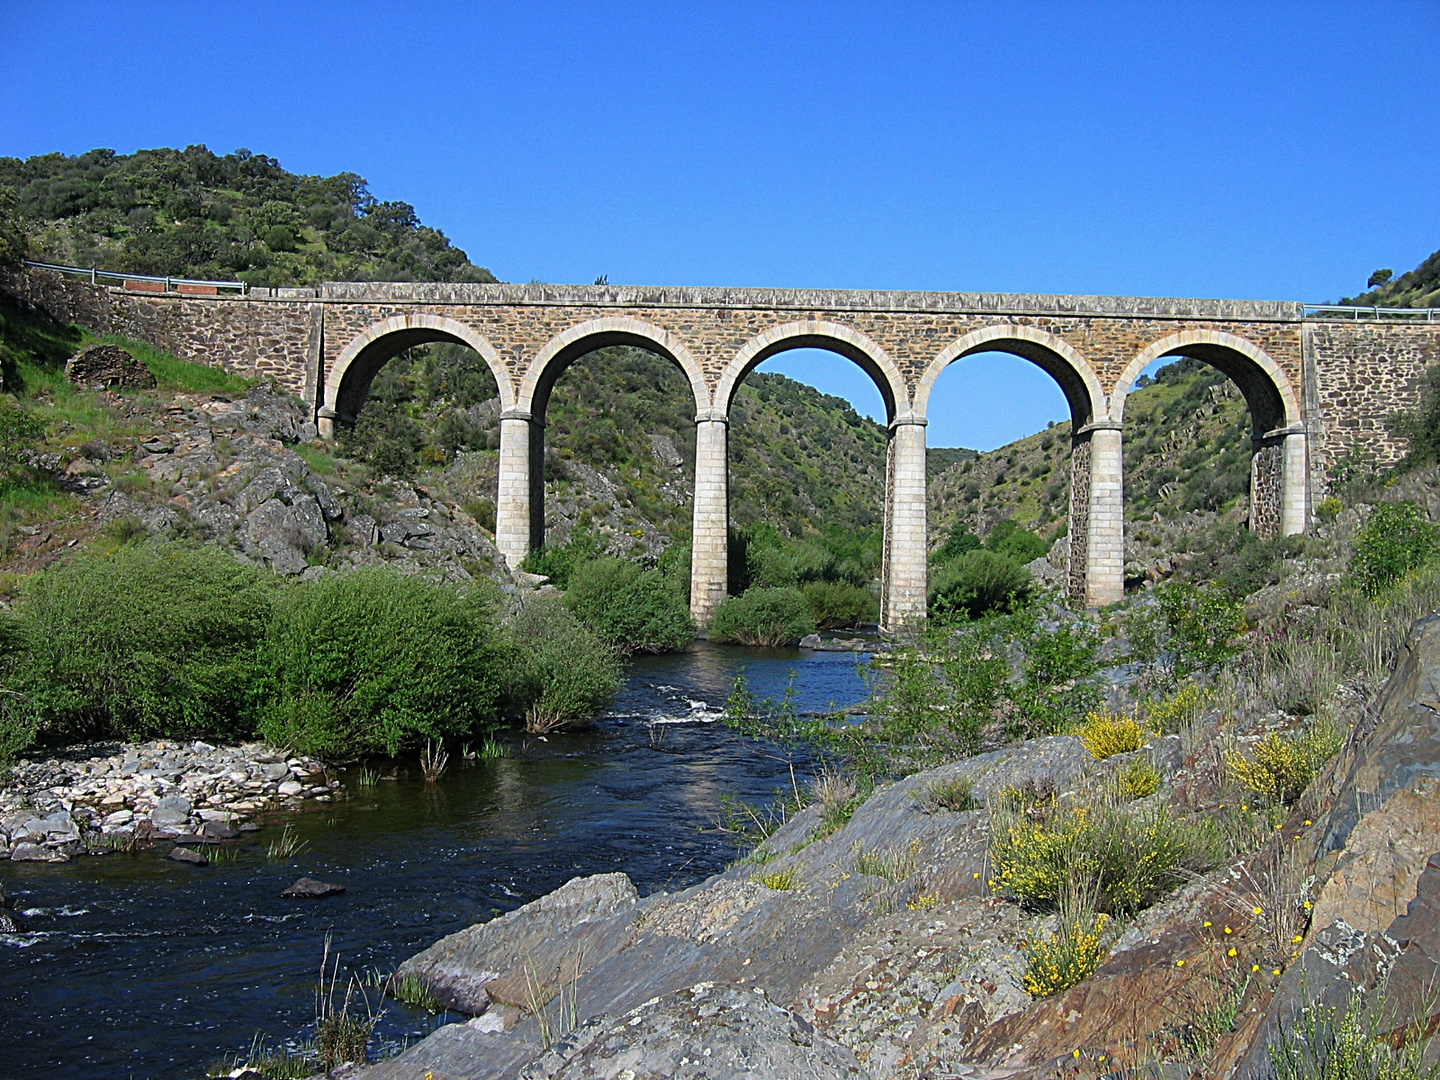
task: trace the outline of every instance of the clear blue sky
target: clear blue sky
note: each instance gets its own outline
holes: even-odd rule
[[[1405,3],[709,4],[113,3],[0,0],[0,155],[205,144],[220,153],[246,146],[300,173],[360,172],[379,198],[403,199],[504,280],[640,283],[1045,292],[1330,300],[1359,291],[1373,268],[1409,269],[1440,245],[1440,2]],[[973,358],[948,371],[932,404],[931,445],[995,446],[1065,415],[1059,390],[1022,360]],[[841,361],[798,357],[770,363],[876,410],[879,395]]]

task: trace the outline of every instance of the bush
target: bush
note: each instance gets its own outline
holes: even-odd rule
[[[1022,565],[1047,554],[1050,545],[1036,534],[1025,529],[1012,520],[1007,518],[996,525],[985,541],[984,547],[988,550],[1011,559]]]
[[[822,630],[854,627],[864,624],[877,622],[879,617],[878,603],[869,589],[842,582],[812,581],[806,583],[801,589],[817,627]]]
[[[1017,610],[1029,599],[1033,586],[1031,575],[1023,566],[1008,557],[985,550],[974,550],[961,555],[940,568],[934,575],[929,594],[929,616],[943,622],[958,619],[976,619],[992,613]]]
[[[1357,535],[1350,573],[1363,594],[1374,599],[1410,574],[1433,561],[1440,547],[1435,528],[1426,519],[1423,511],[1411,501],[1377,505],[1369,520]]]
[[[1243,628],[1243,604],[1214,587],[1183,582],[1170,582],[1156,590],[1161,613],[1169,632],[1176,676],[1182,679],[1197,671],[1213,673],[1237,655],[1236,637]]]
[[[937,561],[944,562],[982,547],[981,540],[961,524],[957,523],[951,530],[944,543],[936,554]]]
[[[720,643],[736,643],[755,646],[779,646],[795,644],[800,638],[816,631],[817,626],[804,595],[798,589],[753,587],[740,596],[728,598],[717,607],[712,616],[708,627],[710,640]]]
[[[617,696],[621,683],[620,664],[614,652],[557,600],[531,595],[505,625],[503,637],[503,670],[507,673],[502,702],[507,714],[523,718],[529,731],[551,730],[591,719]]]
[[[351,759],[380,752],[392,755],[427,740],[486,732],[498,724],[498,680],[492,614],[476,595],[463,599],[452,588],[378,568],[333,575],[287,590],[280,600],[260,658],[262,674],[256,694],[259,733],[270,742],[331,760]]]
[[[564,601],[568,609],[620,654],[682,651],[694,638],[697,629],[682,595],[669,584],[659,570],[644,571],[636,563],[613,557],[602,557],[586,563],[572,573]]]
[[[1288,737],[1272,732],[1253,747],[1251,759],[1238,754],[1226,754],[1226,764],[1232,776],[1250,790],[1274,804],[1289,805],[1298,799],[1309,786],[1321,769],[1344,745],[1344,735],[1330,723],[1320,723],[1312,726],[1302,734]]]
[[[1122,800],[1132,800],[1145,798],[1155,793],[1159,788],[1161,781],[1160,773],[1153,764],[1143,758],[1135,758],[1128,762],[1118,773],[1115,778],[1115,790]]]
[[[567,544],[556,546],[546,545],[527,554],[519,566],[522,571],[547,576],[556,587],[563,590],[568,588],[571,575],[582,565],[601,556],[602,548],[599,539],[595,534],[576,528]]]
[[[172,543],[130,544],[110,554],[85,556],[43,572],[29,585],[16,607],[25,650],[18,663],[14,688],[28,696],[44,726],[68,736],[171,737],[238,737],[250,732],[243,706],[254,669],[254,656],[270,622],[274,579],[216,548],[198,548]]]
[[[995,887],[1032,902],[1057,903],[1072,889],[1096,897],[1096,909],[1115,914],[1131,914],[1151,905],[1178,882],[1183,872],[1209,870],[1218,854],[1218,835],[1204,823],[1184,823],[1173,817],[1170,808],[1151,807],[1136,813],[1120,808],[1051,799],[1029,807],[1015,794],[1006,794],[992,808],[989,852]]]
[[[1057,932],[1019,943],[1019,949],[1026,958],[1027,968],[1022,975],[1022,983],[1027,994],[1036,999],[1051,997],[1068,989],[1094,973],[1109,955],[1102,941],[1109,921],[1105,914],[1088,913],[1074,918],[1067,913],[1062,914]]]
[[[1151,737],[1151,733],[1134,719],[1106,712],[1095,712],[1088,715],[1083,723],[1073,729],[1072,733],[1081,739],[1087,750],[1098,760],[1142,749]]]

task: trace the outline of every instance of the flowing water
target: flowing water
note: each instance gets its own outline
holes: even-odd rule
[[[425,785],[413,761],[381,764],[399,776],[362,788],[358,768],[341,774],[351,799],[268,820],[231,861],[200,868],[169,861],[156,851],[77,858],[66,864],[0,863],[0,883],[13,899],[25,932],[0,936],[0,1078],[197,1078],[223,1055],[245,1054],[257,1032],[293,1046],[313,1028],[316,980],[327,934],[341,957],[341,972],[386,972],[439,937],[539,897],[574,876],[623,870],[643,893],[683,888],[713,873],[736,856],[735,838],[715,828],[722,794],[763,802],[791,783],[789,766],[775,747],[742,739],[714,721],[741,667],[757,695],[779,697],[794,674],[794,707],[806,711],[853,704],[866,697],[853,654],[724,648],[702,644],[690,653],[636,660],[614,713],[590,731],[539,738],[512,737],[510,757],[476,763],[455,760],[437,784]],[[394,1048],[448,1019],[388,1002],[372,1045]],[[318,901],[280,899],[279,893],[301,875],[345,885],[346,893]],[[280,863],[266,855],[284,820],[290,823],[304,850]]]

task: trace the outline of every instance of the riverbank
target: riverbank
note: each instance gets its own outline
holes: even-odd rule
[[[18,759],[0,793],[0,854],[13,861],[64,862],[75,856],[121,851],[139,843],[211,844],[236,838],[258,811],[293,809],[307,801],[326,803],[346,796],[338,779],[329,778],[323,765],[310,757],[292,756],[258,742],[225,748],[198,741],[159,740],[140,744],[105,742],[78,744],[54,750],[42,758]]]

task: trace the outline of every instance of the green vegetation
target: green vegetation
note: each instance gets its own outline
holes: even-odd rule
[[[32,258],[146,274],[241,280],[260,286],[300,285],[327,280],[438,281],[494,281],[489,272],[476,266],[439,231],[421,224],[409,203],[375,200],[363,179],[351,172],[324,177],[289,174],[272,158],[242,150],[219,157],[200,145],[183,150],[155,149],[124,156],[101,148],[74,157],[56,153],[24,159],[0,157],[0,190],[9,189],[15,210],[1,217],[26,232]]]
[[[710,639],[718,643],[734,643],[763,646],[792,645],[805,635],[816,632],[816,623],[804,594],[792,587],[774,587],[754,586],[741,595],[728,598],[718,606],[712,616],[708,627]]]
[[[286,590],[276,605],[273,624],[258,658],[261,675],[254,688],[259,733],[274,745],[286,745],[328,759],[397,752],[422,741],[485,732],[498,725],[499,665],[492,636],[493,618],[489,609],[475,594],[463,599],[450,589],[380,568],[326,576],[301,588]]]
[[[1005,556],[983,549],[967,551],[936,568],[930,583],[928,605],[931,618],[941,623],[980,618],[996,612],[1010,612],[1022,607],[1031,595],[1033,584],[1031,576],[1024,566]]]
[[[1341,304],[1394,307],[1429,307],[1440,306],[1440,250],[1427,257],[1417,268],[1395,278],[1392,271],[1376,271],[1367,282],[1368,291],[1354,297],[1340,300]]]
[[[643,571],[636,563],[612,557],[603,557],[583,564],[571,575],[564,601],[567,607],[604,641],[621,654],[635,652],[656,653],[683,650],[694,638],[696,629],[684,595],[672,586],[660,570]]]
[[[29,701],[43,729],[73,737],[239,737],[249,730],[242,707],[254,673],[254,655],[269,626],[274,578],[217,549],[165,544],[126,545],[110,555],[88,554],[41,574],[28,586],[15,613],[23,648],[11,685]]]
[[[489,735],[507,715],[552,727],[586,720],[606,705],[619,686],[616,655],[558,603],[534,599],[503,621],[480,590],[462,595],[449,586],[374,568],[286,584],[216,548],[150,540],[94,550],[33,576],[0,626],[4,694],[0,694],[0,765],[40,737],[264,738],[332,761],[400,751],[440,740]]]
[[[1028,800],[1017,793],[1008,793],[991,804],[989,855],[996,889],[1021,899],[1054,904],[1070,891],[1094,897],[1098,911],[1124,915],[1144,909],[1177,884],[1183,872],[1206,872],[1220,859],[1219,835],[1205,819],[1187,820],[1177,816],[1167,807],[1151,807],[1138,812],[1121,807],[1056,798]]]
[[[1385,1001],[1367,1000],[1367,993],[1357,988],[1342,1006],[1328,1006],[1320,1001],[1305,1005],[1267,1048],[1276,1080],[1436,1080],[1440,1077],[1440,1063],[1433,1059],[1434,1039],[1423,1022],[1413,1025],[1416,1034],[1402,1041],[1393,1034],[1406,1025],[1397,1023]]]
[[[231,374],[218,367],[180,359],[144,343],[113,334],[91,335],[87,333],[85,337],[87,343],[94,341],[119,346],[141,362],[156,378],[157,388],[164,391],[210,395],[243,395],[254,382]]]
[[[507,680],[501,696],[507,715],[523,718],[526,730],[541,733],[588,720],[612,701],[620,689],[620,666],[613,650],[557,601],[539,596],[527,598],[506,625],[502,636]]]
[[[1087,750],[1099,761],[1121,754],[1134,752],[1143,748],[1152,736],[1135,718],[1121,716],[1104,710],[1089,714],[1082,723],[1072,728],[1071,733],[1081,739]]]
[[[1412,573],[1431,563],[1440,553],[1440,536],[1425,514],[1414,502],[1398,502],[1377,505],[1355,542],[1355,554],[1351,564],[1351,574],[1357,586],[1367,597],[1376,598]]]
[[[1103,941],[1110,921],[1106,915],[1084,910],[1080,912],[1062,911],[1056,932],[1033,937],[1018,944],[1026,960],[1026,969],[1022,976],[1022,984],[1027,994],[1036,999],[1051,997],[1068,989],[1094,973],[1109,955]]]

